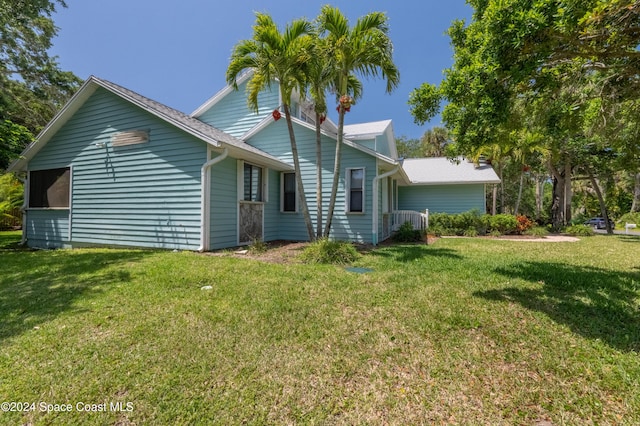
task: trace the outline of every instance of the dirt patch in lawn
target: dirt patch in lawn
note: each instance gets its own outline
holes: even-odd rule
[[[266,251],[259,251],[253,250],[249,247],[240,247],[233,249],[204,253],[205,255],[214,256],[229,256],[253,259],[265,262],[282,264],[289,263],[300,263],[299,256],[303,250],[309,243],[305,242],[277,241],[266,243]],[[564,235],[552,235],[541,237],[537,237],[522,235],[516,235],[493,237],[460,237],[450,236],[436,237],[429,234],[428,241],[428,245],[432,245],[440,238],[480,238],[513,241],[536,242],[575,242],[580,240],[578,238]],[[374,245],[366,244],[355,244],[356,249],[362,253],[367,253],[375,249]],[[391,246],[397,244],[393,240],[389,239],[380,243],[377,247],[382,247]]]
[[[246,258],[258,260],[271,263],[300,263],[298,258],[302,251],[309,243],[305,242],[277,241],[266,243],[266,251],[259,251],[253,250],[249,247],[239,247],[234,249],[205,253],[206,255],[215,256],[231,256],[241,258]]]

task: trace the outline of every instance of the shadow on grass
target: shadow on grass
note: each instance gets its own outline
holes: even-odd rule
[[[617,349],[625,351],[640,351],[640,312],[637,306],[637,300],[640,295],[640,272],[615,272],[599,268],[570,266],[558,263],[540,262],[528,262],[497,269],[494,272],[514,279],[518,278],[538,284],[538,288],[515,287],[474,293],[475,296],[491,300],[508,301],[518,303],[527,309],[542,312],[558,323],[567,325],[573,332],[590,339],[598,339]]]
[[[65,250],[53,251],[6,250],[0,251],[0,261],[2,265],[2,273],[0,280],[0,341],[13,336],[19,335],[54,318],[65,311],[82,311],[74,305],[77,300],[100,293],[103,286],[130,280],[130,274],[126,271],[112,268],[119,263],[135,261],[145,256],[145,252],[125,251],[104,251],[98,252]]]
[[[0,251],[11,250],[18,250],[24,248],[20,245],[21,237],[21,233],[18,231],[2,231],[0,234]]]
[[[409,262],[419,259],[431,257],[443,257],[455,259],[462,259],[463,257],[455,250],[444,248],[437,248],[422,244],[416,244],[414,245],[396,245],[374,250],[370,252],[371,255],[381,257],[392,258],[399,262]]]

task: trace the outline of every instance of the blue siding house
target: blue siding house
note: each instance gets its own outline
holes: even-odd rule
[[[239,91],[226,86],[189,116],[104,79],[91,77],[8,170],[23,174],[26,180],[23,228],[23,239],[30,247],[55,248],[106,245],[204,251],[239,246],[255,240],[307,240],[307,235],[295,192],[292,155],[285,120],[275,120],[271,113],[282,105],[276,87],[261,94],[257,113],[247,107],[245,89],[249,74],[239,80]],[[398,160],[391,120],[346,126],[339,188],[331,235],[335,239],[375,244],[390,235],[394,225],[394,213],[401,210],[457,212],[475,208],[485,211],[485,185],[499,182],[491,167],[476,168],[463,161],[459,165],[442,159]],[[299,98],[292,106],[305,192],[313,222],[318,214],[316,195],[315,130],[312,105]],[[329,119],[322,124],[323,161],[323,202],[329,201],[337,127]],[[446,182],[438,182],[427,176],[426,168],[441,176],[444,170],[460,170],[461,164],[465,171],[451,174]]]

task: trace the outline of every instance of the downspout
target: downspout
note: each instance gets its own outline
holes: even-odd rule
[[[201,224],[200,245],[197,251],[202,252],[209,249],[210,214],[210,171],[212,166],[224,160],[228,155],[228,148],[225,147],[222,154],[204,163],[201,169]]]
[[[27,240],[26,231],[27,231],[26,227],[27,219],[27,208],[29,200],[29,186],[28,171],[27,176],[23,179],[19,177],[18,178],[23,184],[24,187],[23,192],[24,195],[23,198],[24,199],[23,204],[20,209],[22,213],[22,228],[21,245],[25,245]]]
[[[373,208],[372,221],[372,243],[374,246],[378,244],[378,204],[378,186],[379,180],[386,178],[396,173],[400,169],[401,165],[397,165],[394,169],[390,171],[380,175],[375,176],[372,183],[373,190],[372,201]]]

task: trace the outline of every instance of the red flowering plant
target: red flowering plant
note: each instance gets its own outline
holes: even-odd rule
[[[530,229],[535,225],[533,221],[532,221],[527,217],[523,215],[517,215],[516,218],[517,223],[516,230],[517,234],[521,234]]]

